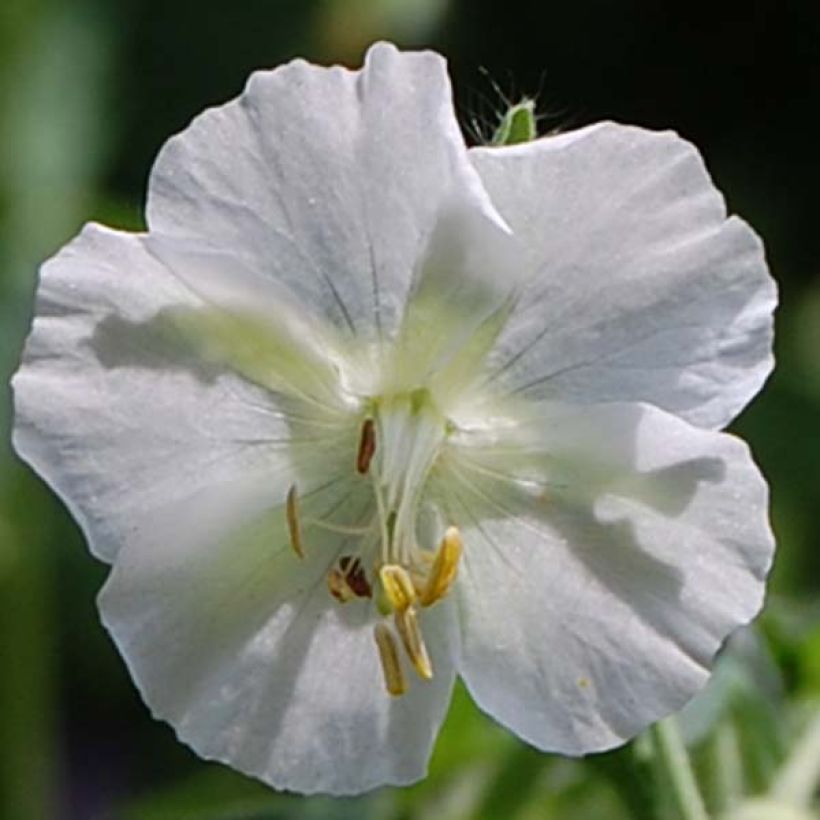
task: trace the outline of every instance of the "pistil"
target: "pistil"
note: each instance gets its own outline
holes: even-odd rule
[[[447,435],[446,419],[437,408],[428,391],[418,389],[407,393],[381,398],[372,402],[372,414],[375,421],[374,448],[378,439],[378,454],[369,465],[373,481],[378,515],[384,517],[382,529],[387,535],[387,543],[382,545],[383,563],[407,566],[416,564],[416,524],[428,475],[434,464]]]

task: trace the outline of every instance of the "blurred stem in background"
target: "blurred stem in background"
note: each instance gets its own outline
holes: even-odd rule
[[[660,721],[650,728],[649,733],[652,742],[654,763],[658,771],[658,787],[666,791],[683,820],[709,820],[683,739],[677,723],[677,719],[674,715]]]
[[[24,3],[4,1],[0,34],[0,109],[4,114],[0,127],[0,311],[0,383],[4,392],[0,412],[0,644],[3,650],[0,678],[0,748],[0,815],[11,818],[48,818],[58,815],[58,772],[56,694],[59,678],[55,669],[56,614],[53,587],[54,549],[61,543],[46,491],[15,459],[8,444],[11,419],[8,379],[15,368],[22,339],[30,317],[37,265],[77,230],[82,215],[88,211],[93,186],[103,158],[100,129],[109,56],[109,27],[91,4],[63,4],[59,0]],[[32,510],[45,511],[45,515],[32,515]]]
[[[775,778],[770,791],[770,796],[775,800],[801,808],[809,809],[820,781],[820,708],[817,708],[805,731]]]

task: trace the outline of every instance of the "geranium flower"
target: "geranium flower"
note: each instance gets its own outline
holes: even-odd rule
[[[759,610],[772,549],[765,484],[741,441],[719,432],[759,389],[769,371],[774,290],[756,234],[726,210],[695,149],[675,135],[607,123],[509,148],[466,149],[455,120],[444,60],[433,53],[401,53],[383,43],[372,48],[360,73],[301,62],[254,74],[238,100],[205,112],[163,147],[150,176],[146,233],[128,234],[91,224],[42,269],[33,329],[16,380],[16,449],[56,489],[81,524],[93,553],[113,567],[99,600],[103,618],[149,707],[202,756],[228,763],[275,786],[307,792],[349,793],[421,778],[458,674],[481,708],[537,748],[576,755],[615,746],[681,705],[702,685],[723,638]]]

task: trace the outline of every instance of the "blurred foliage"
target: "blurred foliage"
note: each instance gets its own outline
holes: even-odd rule
[[[204,107],[237,94],[250,70],[300,55],[314,61],[358,63],[365,45],[379,37],[438,48],[452,60],[458,107],[469,132],[491,135],[506,105],[501,96],[535,95],[542,133],[608,117],[652,127],[672,127],[698,144],[730,204],[762,232],[783,299],[778,318],[778,371],[735,428],[749,441],[772,486],[773,518],[780,545],[769,604],[756,630],[740,634],[726,651],[707,691],[685,710],[681,721],[709,811],[732,819],[809,817],[813,750],[820,742],[820,609],[816,600],[820,579],[820,282],[814,237],[820,174],[813,113],[820,89],[820,7],[806,0],[729,0],[720,4],[592,0],[571,4],[481,0],[197,0],[3,0],[0,4],[0,374],[0,648],[0,816],[12,818],[123,818],[127,820],[277,818],[610,818],[675,817],[672,806],[652,806],[654,770],[644,737],[624,749],[578,761],[540,755],[489,721],[458,690],[426,781],[414,787],[340,800],[279,795],[222,767],[201,762],[148,715],[96,617],[94,597],[106,573],[85,551],[77,528],[49,491],[11,455],[9,383],[29,320],[37,266],[91,218],[125,227],[139,227],[146,176],[160,143]]]

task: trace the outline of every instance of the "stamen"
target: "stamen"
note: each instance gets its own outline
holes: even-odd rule
[[[327,585],[332,596],[341,603],[345,603],[356,597],[363,598],[372,598],[372,589],[359,558],[347,555],[340,557],[338,568],[332,568],[327,577]]]
[[[341,603],[345,603],[356,597],[356,593],[351,587],[345,574],[337,568],[333,568],[329,573],[327,577],[327,584],[329,592],[335,599]]]
[[[420,596],[420,603],[425,607],[430,606],[446,596],[457,574],[458,563],[463,550],[463,543],[459,531],[456,527],[451,526],[446,531],[441,543],[425,587]]]
[[[433,678],[433,670],[420,630],[415,610],[411,607],[403,611],[397,611],[395,615],[395,623],[405,649],[417,673],[422,679],[429,680]]]
[[[363,423],[361,431],[359,445],[356,462],[356,468],[358,473],[363,475],[368,472],[376,447],[375,425],[373,418],[366,418]]]
[[[308,517],[304,517],[301,521],[305,524],[338,534],[357,536],[364,536],[369,534],[372,529],[372,525],[364,526],[356,526],[332,523]]]
[[[386,689],[391,696],[402,696],[407,690],[407,684],[400,663],[396,641],[386,624],[380,623],[374,627],[374,635],[378,648]]]
[[[368,598],[372,597],[372,589],[360,560],[358,557],[342,556],[339,560],[339,565],[349,587],[357,597],[364,597]]]
[[[416,601],[416,592],[411,577],[403,567],[393,564],[387,564],[380,567],[379,574],[383,589],[393,611],[403,612]]]
[[[294,552],[300,559],[304,559],[304,554],[302,536],[299,518],[297,488],[295,484],[290,487],[287,495],[286,506],[286,516],[289,533],[290,545]]]

